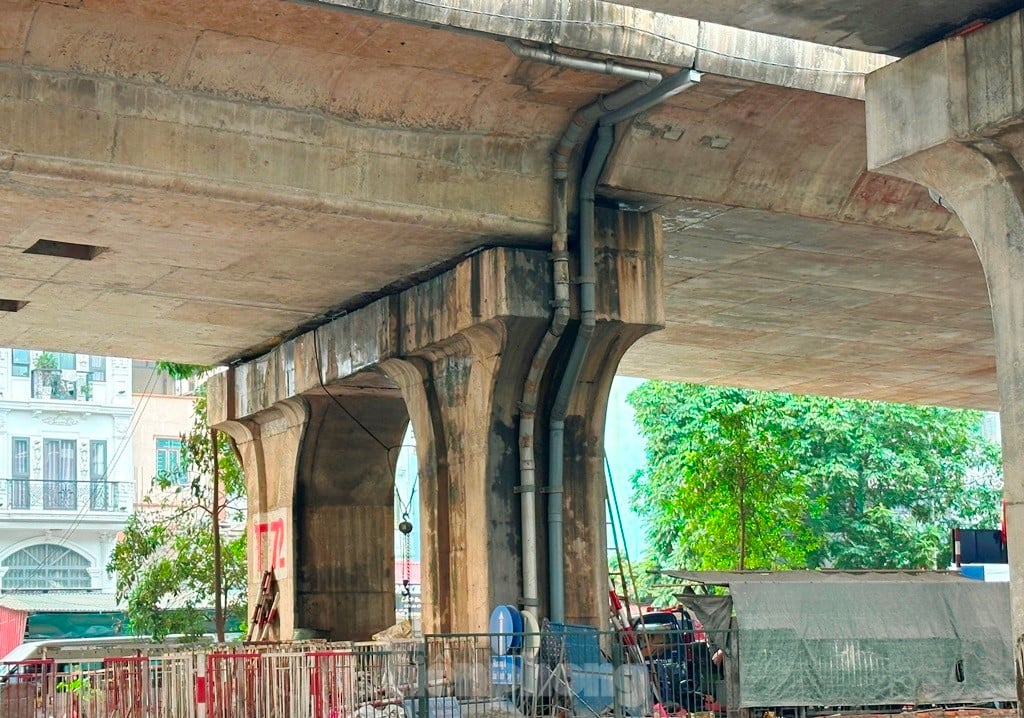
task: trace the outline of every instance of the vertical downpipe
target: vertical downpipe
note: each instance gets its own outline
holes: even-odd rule
[[[550,617],[553,622],[565,622],[564,537],[562,532],[564,517],[564,425],[569,403],[587,354],[596,322],[596,271],[594,238],[596,186],[613,145],[615,125],[648,109],[699,82],[700,74],[690,70],[684,70],[668,77],[648,92],[615,109],[609,108],[600,114],[597,139],[580,181],[579,202],[579,242],[580,326],[553,405],[549,430],[549,499],[548,508]]]
[[[552,280],[554,292],[553,309],[550,325],[533,357],[520,402],[519,437],[520,461],[520,479],[519,486],[521,513],[521,551],[523,586],[522,605],[529,610],[537,607],[539,594],[538,581],[536,515],[536,456],[535,452],[536,422],[540,385],[552,355],[560,340],[569,321],[570,305],[570,277],[568,243],[568,180],[570,159],[573,151],[585,137],[585,131],[597,118],[644,95],[661,76],[646,70],[647,80],[634,83],[585,107],[576,113],[557,144],[552,157],[553,190],[552,207]]]
[[[583,365],[596,324],[594,228],[594,194],[597,181],[611,148],[613,136],[611,127],[600,126],[598,138],[580,182],[579,211],[580,263],[578,280],[580,287],[580,325],[553,404],[549,427],[549,488],[548,515],[550,617],[553,622],[565,622],[564,535],[563,530],[564,508],[564,427],[570,399]]]

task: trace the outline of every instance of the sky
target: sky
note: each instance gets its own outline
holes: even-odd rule
[[[632,487],[632,476],[646,465],[645,442],[635,421],[635,413],[626,400],[627,394],[643,383],[644,379],[616,376],[610,393],[605,434],[605,451],[608,462],[607,469],[618,501],[626,547],[632,560],[640,559],[645,547],[643,524],[631,507]]]
[[[631,559],[640,559],[645,545],[641,521],[629,505],[632,492],[631,476],[645,465],[645,443],[636,425],[633,411],[626,400],[627,394],[642,383],[642,379],[617,376],[613,382],[608,405],[605,438],[606,453],[610,475],[618,501],[625,539],[625,546]],[[419,488],[416,477],[417,469],[413,435],[410,428],[396,461],[396,526],[402,519],[403,505],[411,505],[410,520],[415,528],[409,536],[410,560],[419,560],[420,552],[419,522],[418,518]],[[395,538],[396,560],[404,559],[404,538],[396,529]]]

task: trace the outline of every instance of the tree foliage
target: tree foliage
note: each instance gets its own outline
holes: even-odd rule
[[[998,447],[982,437],[980,412],[795,395],[649,381],[628,397],[647,442],[648,466],[634,477],[634,507],[647,521],[651,553],[672,566],[694,569],[867,568],[934,568],[948,564],[948,538],[951,527],[995,526],[998,521],[1001,487]]]
[[[193,423],[188,433],[182,436],[181,466],[169,468],[153,478],[153,493],[129,519],[109,561],[108,570],[117,574],[117,599],[125,601],[132,631],[159,639],[171,633],[198,635],[206,630],[214,594],[214,548],[213,521],[215,516],[237,522],[243,520],[245,480],[236,456],[226,436],[218,432],[217,461],[221,496],[218,506],[214,506],[212,489],[213,453],[210,430],[207,425],[205,395],[194,399]],[[223,594],[227,613],[243,617],[247,578],[245,531],[221,539],[224,577]]]
[[[174,379],[180,380],[192,378],[198,376],[211,369],[211,367],[204,365],[197,365],[164,361],[157,361],[156,366],[157,370],[166,374]]]

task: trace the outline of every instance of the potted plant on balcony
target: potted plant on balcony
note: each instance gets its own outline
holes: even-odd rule
[[[35,363],[35,368],[42,370],[53,370],[58,368],[58,364],[56,356],[52,352],[43,351],[37,357]]]
[[[80,388],[79,394],[81,398],[85,401],[90,401],[93,395],[93,391],[92,387],[90,383],[83,383]]]
[[[58,364],[57,357],[52,353],[44,351],[38,355],[35,361],[34,367],[40,374],[38,387],[42,397],[46,399],[51,398],[53,390],[53,381],[55,377],[54,372],[58,370]]]

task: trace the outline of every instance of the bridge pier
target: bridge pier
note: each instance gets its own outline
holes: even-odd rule
[[[546,329],[551,311],[550,265],[543,251],[498,248],[481,251],[432,279],[348,313],[210,381],[209,421],[236,439],[249,486],[250,602],[256,599],[261,571],[274,564],[279,584],[279,620],[273,636],[288,641],[304,628],[333,639],[363,639],[394,622],[394,463],[408,421],[417,438],[421,524],[423,625],[430,632],[483,631],[495,604],[521,602],[518,404],[535,349]],[[607,616],[603,436],[607,396],[619,359],[638,338],[663,324],[660,222],[654,215],[598,212],[597,251],[597,328],[566,418],[564,529],[567,620],[603,626]],[[538,545],[546,545],[545,506],[545,440],[538,431]],[[541,383],[539,416],[543,424],[556,388],[549,371]],[[575,329],[572,322],[551,364],[552,371],[564,365]],[[541,596],[546,596],[546,575],[541,570]],[[546,554],[539,548],[538,566],[546,566]]]
[[[968,35],[950,38],[873,73],[867,79],[868,168],[921,183],[931,189],[934,198],[957,215],[972,238],[984,268],[992,308],[1001,417],[1006,513],[1011,582],[1012,629],[1015,639],[1018,698],[1024,706],[1024,250],[1024,60],[1024,11],[1019,11]]]

